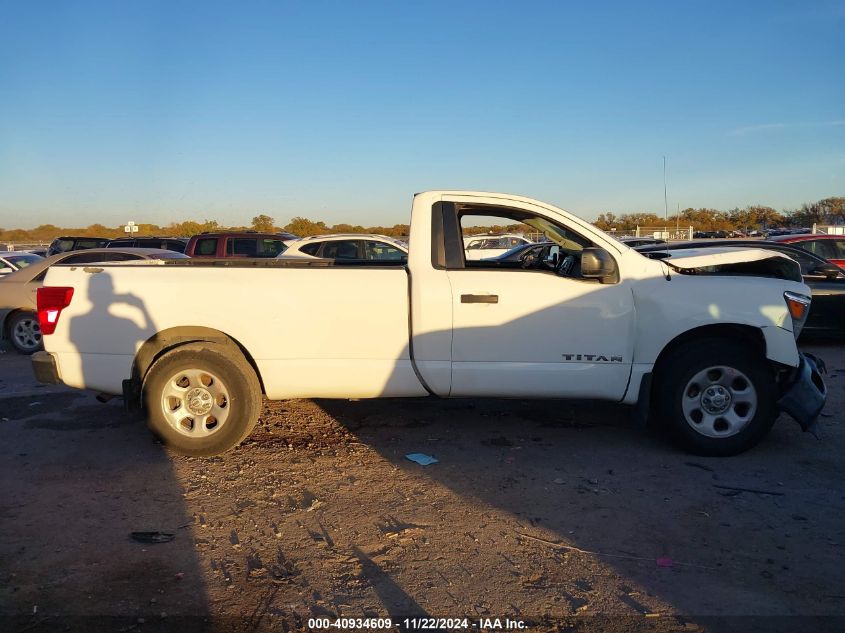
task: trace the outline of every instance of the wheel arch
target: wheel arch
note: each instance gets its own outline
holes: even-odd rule
[[[675,351],[690,342],[705,339],[719,339],[743,345],[750,345],[756,352],[765,358],[767,347],[766,338],[762,330],[758,327],[742,324],[709,324],[688,330],[678,335],[663,347],[655,362],[653,371],[656,376]]]
[[[624,402],[635,405],[635,419],[641,423],[647,422],[650,418],[654,392],[658,381],[654,378],[660,375],[666,363],[678,349],[691,342],[703,339],[720,339],[737,344],[752,345],[757,352],[765,357],[767,347],[765,335],[760,328],[743,324],[723,324],[704,325],[683,332],[677,335],[663,347],[649,371],[645,371],[640,375],[638,382],[630,386]],[[636,394],[636,399],[631,398]]]
[[[262,377],[255,360],[245,347],[235,338],[219,330],[200,326],[181,326],[167,329],[157,333],[145,341],[135,356],[132,373],[132,380],[139,385],[143,383],[150,368],[160,357],[176,348],[192,343],[203,342],[210,342],[230,346],[236,349],[253,369],[260,384],[262,393],[264,393],[264,385]]]
[[[682,448],[695,454],[714,456],[734,455],[755,446],[768,432],[777,417],[778,374],[788,369],[769,348],[769,333],[766,328],[740,324],[712,324],[693,329],[675,337],[663,349],[654,366],[654,379],[650,384],[649,398],[654,417],[650,420],[659,424]],[[693,365],[696,372],[711,365],[720,365],[725,357],[720,350],[727,352],[729,357],[740,364],[736,368],[745,373],[745,377],[755,388],[753,411],[739,414],[740,419],[729,422],[740,426],[728,436],[710,435],[695,428],[696,419],[691,421],[683,407],[679,394],[685,394],[689,384],[684,373]],[[791,335],[782,328],[772,328]],[[716,412],[714,416],[719,417],[722,413]]]
[[[36,311],[28,308],[18,307],[10,310],[0,315],[0,339],[4,339],[7,340],[11,338],[11,325],[12,321],[16,315],[22,312],[30,312],[35,315]]]

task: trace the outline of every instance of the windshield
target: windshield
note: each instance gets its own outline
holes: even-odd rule
[[[562,226],[556,224],[545,218],[538,216],[523,219],[523,222],[540,232],[544,237],[553,242],[565,250],[579,252],[592,244],[588,240]]]
[[[42,260],[42,257],[29,253],[22,253],[18,255],[9,255],[5,256],[6,260],[15,267],[19,269],[23,268]]]

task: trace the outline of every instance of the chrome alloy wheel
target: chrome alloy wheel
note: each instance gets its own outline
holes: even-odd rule
[[[42,340],[42,335],[40,325],[36,317],[27,317],[19,320],[15,323],[12,334],[16,347],[21,350],[28,352],[36,351],[40,347]]]
[[[225,423],[231,410],[230,397],[225,384],[215,375],[201,369],[186,369],[176,373],[168,379],[162,392],[161,401],[162,410],[169,425],[181,434],[195,438],[206,437],[218,431]]]
[[[753,419],[757,409],[758,395],[750,379],[743,373],[733,368],[724,366],[712,366],[697,373],[688,381],[682,396],[682,409],[687,423],[699,433],[708,437],[721,438],[732,436],[742,431]]]

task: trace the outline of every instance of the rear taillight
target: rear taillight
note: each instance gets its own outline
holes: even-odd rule
[[[74,289],[71,287],[42,287],[37,289],[37,309],[40,328],[43,335],[48,335],[54,333],[61,311],[69,305],[73,296]]]

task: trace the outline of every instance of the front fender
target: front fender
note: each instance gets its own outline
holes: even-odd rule
[[[765,353],[767,358],[772,361],[780,364],[792,367],[797,367],[800,362],[800,358],[793,332],[776,326],[764,326],[760,328],[765,340]]]
[[[770,360],[788,366],[797,367],[799,360],[791,319],[783,294],[787,290],[810,296],[809,288],[800,283],[773,279],[733,276],[700,276],[676,274],[668,278],[653,278],[640,281],[633,287],[637,317],[637,335],[633,362],[652,366],[670,343],[686,333],[713,326],[741,326],[759,331],[765,341],[766,355]]]

